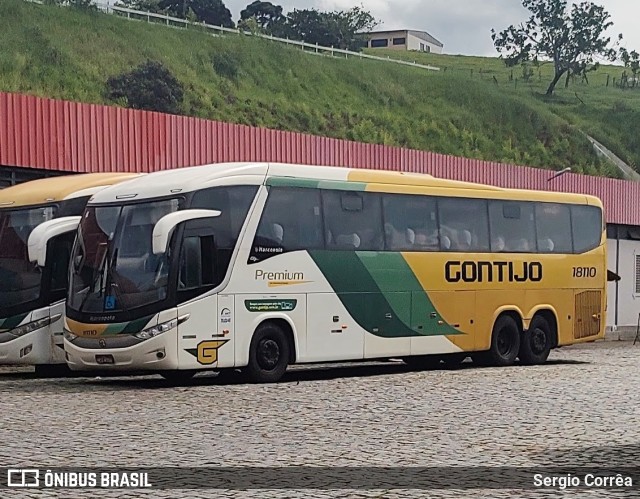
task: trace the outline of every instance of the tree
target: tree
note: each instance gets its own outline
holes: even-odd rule
[[[352,50],[358,50],[366,46],[366,34],[374,29],[379,23],[370,12],[356,6],[346,11],[334,11],[331,16],[336,28],[337,34],[337,47]]]
[[[609,13],[602,7],[587,1],[572,5],[568,10],[567,0],[522,0],[522,5],[531,12],[531,18],[517,26],[512,25],[499,33],[492,29],[492,39],[497,50],[501,55],[506,54],[506,66],[514,66],[526,61],[551,61],[554,65],[554,76],[547,90],[547,95],[552,95],[558,82],[564,76],[582,75],[586,77],[587,72],[596,69],[598,65],[593,61],[597,55],[613,62],[616,58],[616,51],[611,45],[611,38],[605,36],[606,30],[612,26]],[[618,40],[622,39],[622,35],[618,35]]]
[[[233,22],[231,13],[222,0],[162,0],[158,3],[159,9],[165,9],[171,14],[177,17],[186,18],[189,8],[194,12],[198,21],[203,22],[207,24],[231,28],[235,27]]]
[[[184,93],[182,85],[168,69],[159,62],[147,61],[131,71],[109,78],[107,82],[107,97],[112,100],[124,99],[127,106],[132,108],[176,114],[180,111]]]
[[[252,34],[258,34],[266,32],[261,26],[256,17],[250,17],[245,19],[240,19],[237,24],[237,28],[242,31],[251,33]]]
[[[117,5],[122,5],[129,8],[143,11],[156,13],[160,13],[164,10],[158,6],[161,0],[121,0]]]
[[[282,23],[285,19],[282,7],[266,1],[255,0],[240,12],[240,20],[245,21],[251,18],[255,18],[260,28],[266,32],[269,32],[274,25]]]
[[[630,52],[625,48],[620,48],[620,58],[624,64],[626,68],[630,69],[633,76],[632,79],[632,87],[637,86],[638,82],[638,74],[640,71],[640,54],[634,50]],[[628,78],[627,81],[628,84]]]
[[[356,50],[363,47],[364,32],[370,31],[379,23],[369,12],[360,7],[355,7],[346,11],[322,12],[315,9],[305,9],[301,10],[295,9],[287,15],[285,23],[281,25],[273,25],[279,31],[278,36],[286,36],[290,38],[302,40],[308,43],[334,47],[343,49]]]
[[[285,36],[293,39],[302,40],[308,43],[314,43],[327,46],[333,45],[334,38],[331,36],[329,26],[327,14],[321,12],[316,9],[294,9],[292,12],[288,13],[285,25],[281,29],[282,33],[279,33],[280,36]]]
[[[93,0],[43,0],[44,5],[64,5],[83,10],[87,10],[96,11],[97,7]]]

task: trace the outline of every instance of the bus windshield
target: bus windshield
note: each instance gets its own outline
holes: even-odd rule
[[[56,208],[52,206],[42,206],[35,208],[0,211],[0,316],[4,317],[7,309],[18,307],[37,300],[40,296],[41,280],[41,270],[36,264],[29,261],[28,254],[28,238],[34,228],[40,224],[53,218]]]
[[[154,255],[152,249],[152,234],[155,224],[164,216],[179,209],[179,201],[175,199],[120,206],[105,206],[87,207],[81,222],[72,258],[71,280],[69,288],[68,306],[74,310],[91,313],[115,312],[141,307],[162,301],[166,298],[169,271],[167,255]]]

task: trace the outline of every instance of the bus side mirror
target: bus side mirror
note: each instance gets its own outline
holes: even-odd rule
[[[40,267],[44,267],[46,263],[47,246],[49,241],[59,235],[71,232],[76,231],[80,222],[82,216],[70,216],[50,220],[42,223],[35,227],[29,236],[28,241],[28,251],[29,261],[37,263]]]
[[[167,250],[168,243],[174,230],[179,224],[192,220],[217,217],[221,215],[221,212],[217,210],[195,209],[191,209],[174,212],[166,215],[159,220],[154,227],[152,237],[152,251],[156,255],[164,254]]]

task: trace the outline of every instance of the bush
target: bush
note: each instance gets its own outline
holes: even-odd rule
[[[212,60],[213,68],[218,75],[226,78],[235,82],[238,77],[240,64],[237,55],[230,51],[221,51],[213,54]]]
[[[180,112],[184,95],[183,86],[164,65],[158,62],[148,61],[131,71],[108,79],[107,84],[107,96],[111,101],[125,100],[127,107],[145,110],[176,114]]]

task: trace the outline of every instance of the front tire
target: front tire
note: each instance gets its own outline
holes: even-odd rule
[[[255,383],[273,383],[279,381],[285,373],[289,362],[290,354],[290,345],[287,337],[283,330],[275,324],[267,323],[259,327],[256,331],[252,339],[249,354],[249,362],[245,370],[248,380]]]
[[[513,364],[519,353],[521,340],[520,329],[516,321],[510,315],[502,315],[495,323],[493,329],[490,350],[475,357],[480,365],[494,366],[499,367],[509,366]]]
[[[528,330],[522,335],[522,339],[519,351],[519,357],[522,364],[529,365],[543,364],[547,359],[551,350],[553,339],[552,329],[548,322],[544,317],[537,315],[533,319]]]

